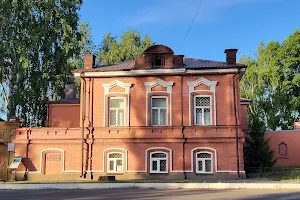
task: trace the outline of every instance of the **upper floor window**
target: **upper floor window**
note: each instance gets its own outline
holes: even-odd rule
[[[123,158],[123,154],[121,153],[109,153],[108,156],[107,161],[108,165],[107,172],[122,173],[123,171],[123,164],[122,162]]]
[[[194,119],[195,125],[211,125],[212,122],[211,117],[211,98],[210,96],[198,95],[194,97]]]
[[[150,154],[150,173],[167,173],[168,171],[168,162],[167,153],[161,152],[154,152]]]
[[[163,57],[159,56],[156,56],[153,60],[153,66],[156,67],[160,67],[164,65],[164,62]]]
[[[109,100],[109,126],[124,126],[125,124],[125,98],[123,97],[110,97]]]
[[[151,125],[154,126],[166,126],[167,124],[167,97],[152,97],[151,100]]]

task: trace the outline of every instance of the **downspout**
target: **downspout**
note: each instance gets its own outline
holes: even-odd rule
[[[93,81],[90,77],[89,82],[89,88],[88,92],[89,94],[88,103],[89,121],[89,141],[92,140],[92,143],[88,142],[87,145],[89,145],[89,151],[87,153],[88,157],[88,161],[89,165],[90,173],[91,180],[93,180],[92,163],[92,152],[94,136],[93,133],[94,128],[93,125],[93,120],[92,118],[93,114],[92,110],[93,106],[93,102],[91,102],[93,97]]]
[[[84,85],[83,83],[82,89],[83,87],[82,92],[83,90],[82,96],[84,96],[80,99],[82,99],[82,128],[81,132],[82,136],[81,153],[81,177],[87,178],[86,177],[86,173],[84,171],[84,130],[85,114],[85,98],[86,94],[85,93],[86,81],[81,71],[80,76],[82,78]]]
[[[90,92],[91,78],[89,78],[88,81],[88,87],[86,86],[87,91],[88,89],[88,102],[87,106],[88,106],[87,110],[88,122],[88,129],[87,127],[88,131],[89,131],[86,139],[88,140],[85,142],[87,146],[86,155],[86,162],[85,171],[88,171],[90,161],[90,157],[89,153],[90,151],[90,147],[89,140],[91,132],[90,125],[91,127],[90,114]]]
[[[236,147],[237,163],[237,167],[238,177],[240,177],[240,169],[239,162],[240,164],[239,155],[239,147],[238,130],[238,122],[237,111],[236,92],[236,79],[235,81],[236,76],[240,73],[240,70],[239,67],[237,73],[234,74],[233,79],[233,90],[234,104],[234,108],[235,124],[236,140]]]
[[[30,134],[31,136],[31,129],[28,130],[27,128],[26,135],[27,133],[26,139],[27,137],[26,152],[26,160],[25,173],[23,179],[25,181],[29,180],[28,179],[28,168],[29,152],[29,147],[31,140],[29,136]]]
[[[186,179],[185,161],[185,149],[186,139],[184,133],[183,117],[183,75],[181,75],[181,124],[182,128],[183,142],[183,165],[184,179]]]
[[[91,97],[91,103],[92,105],[90,109],[91,111],[90,121],[91,121],[92,128],[91,133],[92,131],[92,141],[90,151],[90,170],[91,180],[93,180],[93,171],[92,173],[93,168],[91,167],[93,167],[93,163],[91,162],[93,162],[92,158],[93,154],[93,150],[94,138],[94,134],[93,119],[93,104],[94,88],[94,80],[92,80]]]

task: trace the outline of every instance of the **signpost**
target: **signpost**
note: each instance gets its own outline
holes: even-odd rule
[[[8,143],[8,151],[10,152],[14,152],[15,150],[15,144],[13,143]]]
[[[16,171],[16,170],[21,162],[22,161],[22,157],[14,157],[14,158],[11,164],[10,163],[9,169],[13,169],[15,173],[14,181],[15,180],[17,180]]]

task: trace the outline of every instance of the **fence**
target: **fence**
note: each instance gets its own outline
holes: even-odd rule
[[[274,167],[272,168],[268,167],[264,167],[260,166],[262,167],[248,167],[246,170],[246,177],[249,178],[262,178],[278,180],[291,179],[300,179],[300,168],[286,167],[287,168],[281,167]]]

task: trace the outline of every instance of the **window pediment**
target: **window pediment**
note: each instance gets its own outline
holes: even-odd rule
[[[124,88],[124,92],[123,93],[129,94],[130,92],[130,87],[133,85],[130,83],[125,83],[118,80],[114,80],[116,81],[113,81],[109,83],[104,83],[102,84],[105,90],[105,92],[104,90],[105,95],[110,93],[110,89],[115,87],[117,86],[123,88]]]
[[[157,80],[150,82],[146,82],[144,83],[146,87],[146,92],[149,93],[152,91],[151,89],[157,86],[159,86],[159,85],[167,88],[167,92],[170,93],[172,93],[172,87],[174,83],[175,82],[167,82],[163,80],[159,79],[155,79]]]
[[[203,84],[209,87],[210,88],[209,91],[211,92],[215,92],[215,86],[217,85],[217,81],[211,81],[202,77],[200,78],[195,81],[190,81],[186,84],[188,84],[190,93],[195,91],[195,88],[200,85]]]

